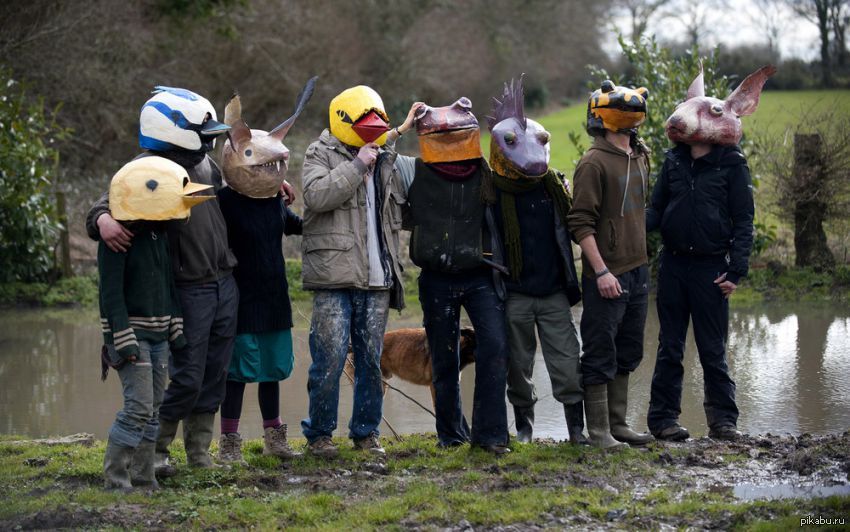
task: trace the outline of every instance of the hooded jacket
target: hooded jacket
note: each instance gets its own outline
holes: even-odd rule
[[[646,230],[650,231],[660,228],[665,250],[696,256],[716,256],[729,255],[728,280],[735,283],[748,274],[748,262],[753,242],[753,226],[754,208],[751,177],[746,161],[738,146],[714,146],[708,154],[696,160],[692,159],[689,146],[680,144],[669,151],[652,193],[651,203],[646,212]]]
[[[612,274],[619,275],[647,263],[645,217],[645,205],[649,167],[648,157],[643,148],[638,146],[629,155],[609,142],[603,137],[595,137],[592,147],[583,155],[576,168],[573,180],[573,204],[568,219],[569,229],[577,243],[590,235],[595,235],[597,246],[606,266]],[[582,254],[583,276],[594,278],[594,270]]]

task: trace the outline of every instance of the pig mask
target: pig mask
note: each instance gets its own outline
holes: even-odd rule
[[[742,125],[740,117],[752,114],[757,108],[761,91],[767,79],[777,71],[773,65],[767,65],[751,74],[724,100],[705,96],[703,69],[689,87],[685,101],[679,104],[665,124],[666,134],[670,140],[677,143],[700,144],[737,145],[742,137]]]

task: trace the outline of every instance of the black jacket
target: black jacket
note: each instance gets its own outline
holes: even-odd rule
[[[753,242],[753,226],[754,208],[751,178],[745,157],[737,146],[714,146],[708,154],[696,160],[691,158],[689,145],[680,144],[669,151],[652,193],[651,202],[646,214],[647,232],[660,228],[665,250],[696,256],[729,255],[727,279],[736,283],[748,273],[748,262]]]

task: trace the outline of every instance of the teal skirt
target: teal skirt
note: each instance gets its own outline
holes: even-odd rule
[[[232,381],[249,383],[258,382],[275,382],[284,380],[291,374],[294,364],[294,358],[292,338],[290,329],[264,333],[252,333],[240,334],[236,336],[227,379]]]

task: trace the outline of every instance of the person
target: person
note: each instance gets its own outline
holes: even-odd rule
[[[169,462],[169,446],[174,439],[181,419],[188,465],[198,467],[213,467],[208,450],[213,437],[215,415],[224,397],[226,375],[235,336],[238,292],[232,273],[236,260],[227,243],[226,226],[217,201],[213,198],[195,208],[189,220],[168,222],[167,229],[171,263],[183,315],[186,346],[172,353],[169,366],[169,381],[160,410],[160,425],[156,446],[158,475],[174,474],[174,468]],[[137,157],[161,156],[184,167],[192,182],[221,187],[221,172],[208,154],[216,137],[230,128],[217,121],[215,110],[207,99],[194,92],[182,88],[156,87],[154,94],[143,106],[140,113],[139,143],[144,152]],[[110,250],[125,252],[131,247],[132,232],[118,223],[110,213],[108,192],[94,204],[87,215],[86,227],[90,238],[102,241]]]
[[[410,115],[395,132],[389,133],[389,120],[380,97],[373,89],[362,85],[347,89],[336,96],[329,105],[329,127],[306,150],[303,172],[303,195],[304,199],[302,275],[304,288],[313,291],[313,309],[309,342],[312,361],[308,374],[309,414],[301,423],[310,454],[328,458],[336,456],[339,450],[331,438],[337,424],[339,385],[350,343],[355,367],[353,410],[348,433],[356,448],[380,455],[386,454],[379,440],[379,426],[382,416],[383,392],[380,368],[380,359],[389,308],[402,309],[404,304],[398,234],[402,223],[401,207],[407,201],[406,190],[395,166],[396,152],[385,144],[388,136],[394,137],[408,129],[413,121]]]
[[[649,166],[648,151],[637,136],[637,129],[646,118],[646,88],[632,89],[615,85],[607,79],[589,98],[587,117],[587,132],[594,137],[592,146],[581,158],[574,172],[574,199],[567,225],[582,249],[582,284],[583,312],[580,324],[583,354],[581,361],[588,431],[592,445],[604,448],[616,448],[623,444],[644,445],[653,439],[650,435],[633,431],[626,422],[629,376],[638,366],[643,356],[643,334],[648,304],[648,277],[644,209]]]
[[[505,268],[501,263],[501,245],[493,214],[495,194],[491,172],[481,153],[478,121],[472,113],[469,99],[461,98],[448,107],[434,108],[417,103],[410,108],[415,117],[421,157],[414,161],[412,182],[408,191],[409,208],[412,231],[410,246],[411,261],[422,268],[419,280],[419,295],[432,363],[432,376],[435,394],[436,426],[440,447],[454,447],[468,442],[496,455],[509,452],[505,396],[508,350],[505,324],[504,287],[499,272]],[[462,412],[459,379],[460,307],[465,309],[475,330],[477,343],[473,422],[471,433]]]
[[[234,275],[240,294],[235,344],[227,376],[225,397],[221,407],[219,461],[225,463],[244,463],[239,425],[246,383],[258,382],[258,398],[264,434],[263,454],[289,459],[300,455],[288,445],[287,426],[280,418],[280,382],[290,376],[294,365],[292,334],[292,312],[282,245],[283,235],[302,234],[302,219],[285,205],[290,199],[283,188],[290,154],[282,142],[312,94],[316,79],[312,78],[299,95],[293,115],[270,133],[250,129],[242,118],[240,96],[234,96],[225,108],[225,123],[232,128],[222,153],[223,174],[227,184],[217,194],[226,225],[229,245],[238,260]]]
[[[121,225],[133,231],[132,246],[125,252],[112,251],[102,240],[98,247],[99,303],[104,345],[102,356],[102,376],[105,381],[109,367],[115,368],[121,381],[124,403],[109,431],[103,469],[106,489],[158,488],[154,473],[155,444],[159,426],[158,416],[166,381],[170,346],[179,349],[186,344],[176,288],[173,281],[164,220],[188,217],[190,207],[211,197],[207,196],[196,197],[188,195],[210,187],[190,183],[185,169],[173,162],[159,157],[149,157],[129,162],[114,175],[110,187],[110,208]]]
[[[532,378],[537,345],[535,327],[540,339],[543,357],[549,374],[554,398],[563,404],[571,443],[585,443],[580,358],[580,344],[570,307],[581,300],[567,220],[572,200],[565,186],[563,174],[549,166],[550,134],[537,122],[524,116],[522,78],[505,85],[501,101],[494,98],[492,117],[487,117],[491,133],[490,162],[497,191],[496,222],[506,248],[509,274],[505,279],[507,295],[505,304],[509,353],[507,397],[513,406],[518,442],[530,442],[533,435],[534,411],[537,395]]]
[[[660,229],[663,243],[659,266],[657,308],[660,323],[659,344],[652,382],[647,422],[650,430],[658,439],[680,441],[690,437],[689,431],[678,423],[681,406],[684,350],[688,324],[692,321],[704,382],[704,408],[711,438],[733,440],[741,436],[736,426],[739,413],[735,400],[735,384],[729,373],[726,355],[728,328],[728,300],[748,271],[748,259],[752,248],[754,207],[751,180],[746,159],[738,146],[742,133],[740,117],[755,112],[763,85],[776,69],[766,66],[750,76],[724,101],[705,96],[702,71],[689,88],[686,100],[678,106],[666,123],[667,137],[676,144],[667,154],[646,212],[646,231]]]

